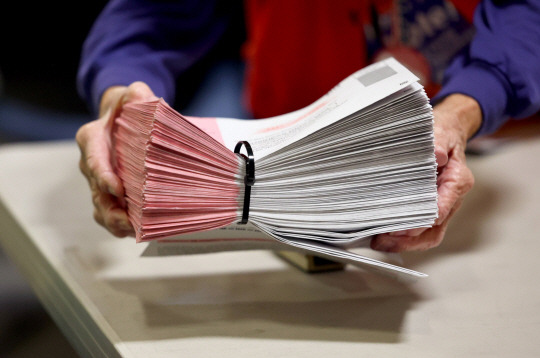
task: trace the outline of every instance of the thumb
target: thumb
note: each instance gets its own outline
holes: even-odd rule
[[[158,99],[148,85],[143,82],[139,81],[131,84],[127,89],[127,91],[123,99],[123,104],[132,102],[147,101],[157,100]]]
[[[434,132],[435,157],[436,159],[437,165],[439,168],[444,167],[448,163],[449,157],[449,151],[451,150],[451,146],[449,141],[449,137],[442,128],[438,127],[435,123]]]
[[[104,115],[107,121],[107,129],[109,133],[113,132],[116,119],[120,114],[124,105],[128,103],[137,102],[150,101],[158,99],[148,85],[143,82],[139,81],[133,83],[127,87],[123,87],[113,94],[113,96],[117,96],[115,100],[108,101],[112,104]]]

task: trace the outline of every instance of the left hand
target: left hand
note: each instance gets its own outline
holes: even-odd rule
[[[480,106],[473,98],[459,94],[454,94],[447,97],[434,107],[434,122],[435,154],[438,166],[437,186],[438,190],[438,206],[439,214],[432,228],[419,228],[377,235],[371,240],[371,248],[380,251],[395,252],[425,250],[438,246],[442,242],[449,222],[454,213],[459,209],[467,192],[471,189],[474,183],[474,178],[466,163],[465,152],[467,141],[480,127],[482,116]]]
[[[145,84],[141,82],[136,82],[128,86],[115,86],[106,90],[101,99],[99,118],[82,126],[75,135],[81,154],[79,165],[81,171],[88,181],[94,207],[94,219],[114,235],[118,237],[134,236],[135,232],[130,222],[125,203],[123,183],[114,170],[111,160],[112,155],[111,130],[113,123],[126,103],[151,100],[157,99],[151,89]]]

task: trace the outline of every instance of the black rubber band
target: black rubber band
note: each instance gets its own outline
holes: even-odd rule
[[[251,186],[253,186],[255,182],[255,165],[253,151],[250,145],[247,141],[239,141],[236,145],[233,152],[243,157],[246,163],[246,174],[244,178],[245,189],[244,196],[244,203],[242,215],[242,220],[237,224],[247,224],[249,216],[249,212],[251,191]],[[248,155],[241,154],[240,151],[243,145],[245,147]]]

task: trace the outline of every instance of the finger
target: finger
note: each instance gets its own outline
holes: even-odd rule
[[[472,187],[474,183],[474,178],[471,171],[466,166],[453,161],[447,167],[443,168],[439,174],[437,186],[438,186],[438,216],[433,225],[440,225],[449,217],[451,212],[456,210],[460,205],[463,197]],[[419,236],[430,228],[424,227],[387,233],[391,236]]]
[[[94,217],[95,221],[105,228],[115,236],[121,238],[129,236],[135,236],[135,234],[133,228],[131,227],[128,229],[124,229],[120,227],[114,226],[110,227],[110,228],[105,224],[105,220],[103,217],[101,212],[97,209],[95,209],[94,212]]]
[[[405,230],[397,231],[388,233],[388,235],[393,236],[417,236],[421,234],[425,231],[429,229],[429,227],[420,227],[422,228],[417,228]]]
[[[91,124],[87,123],[78,130],[76,134],[76,141],[78,145],[80,153],[79,168],[83,175],[88,179],[90,178],[90,172],[88,167],[86,163],[86,144],[88,136],[87,133],[90,129],[90,125]]]
[[[448,162],[448,153],[444,148],[436,146],[435,149],[435,156],[438,169],[439,168],[441,168],[445,166]]]
[[[118,203],[116,197],[106,193],[94,192],[93,195],[93,201],[95,209],[94,214],[95,220],[116,236],[122,237],[134,233],[134,231],[126,211]]]
[[[109,162],[102,159],[101,155],[89,155],[87,159],[87,164],[90,177],[96,181],[97,186],[101,192],[108,193],[117,197],[122,197],[124,193],[123,190],[123,186],[120,179],[113,170]]]
[[[130,223],[126,213],[123,209],[117,207],[112,209],[107,212],[107,216],[104,218],[105,222],[105,227],[115,236],[119,238],[129,236],[134,236],[134,230]]]
[[[449,222],[451,218],[461,205],[462,200],[454,206],[451,212],[447,217],[440,225],[436,225],[431,228],[426,230],[421,235],[407,235],[399,236],[387,234],[381,234],[376,236],[371,240],[370,245],[372,249],[380,251],[390,252],[421,251],[439,246],[443,239]]]
[[[79,166],[84,175],[89,179],[93,178],[101,191],[109,193],[119,197],[123,196],[123,187],[121,181],[114,172],[110,160],[110,153],[108,137],[104,129],[104,124],[103,120],[97,120],[86,125],[77,132],[77,139],[81,152],[81,158]]]
[[[449,153],[451,145],[450,144],[450,138],[445,134],[443,129],[435,125],[434,130],[434,139],[435,149],[434,147],[435,157],[438,168],[444,167],[448,163],[449,157]]]
[[[100,209],[98,207],[94,206],[93,216],[95,221],[100,225],[104,227],[105,227],[105,222],[102,214]]]
[[[472,173],[466,165],[456,160],[450,160],[447,166],[443,168],[438,178],[438,217],[435,222],[435,225],[439,225],[447,219],[454,210],[459,206],[465,195],[472,187],[474,184],[474,178]]]
[[[427,230],[420,235],[416,236],[392,236],[385,234],[378,235],[371,241],[370,245],[372,249],[380,251],[391,252],[417,251],[426,250],[438,246],[442,241],[446,230],[447,222],[444,222],[443,225],[439,225]]]
[[[85,161],[81,154],[81,158],[79,162],[79,168],[84,177],[89,181],[90,179],[90,173]]]

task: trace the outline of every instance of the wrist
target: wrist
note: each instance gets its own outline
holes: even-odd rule
[[[478,102],[473,98],[469,96],[457,93],[446,97],[434,107],[434,112],[436,125],[440,126],[447,130],[455,130],[459,131],[462,140],[465,142],[475,134],[480,128],[482,121],[482,111]]]

